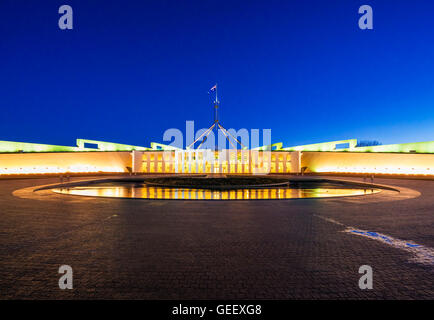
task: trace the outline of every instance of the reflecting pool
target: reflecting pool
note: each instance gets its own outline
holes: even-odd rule
[[[380,189],[370,189],[358,187],[332,186],[325,184],[323,188],[317,183],[311,186],[305,184],[302,186],[298,185],[294,187],[271,188],[253,189],[219,190],[184,188],[174,188],[147,186],[146,184],[130,183],[106,183],[104,184],[96,184],[85,186],[51,189],[57,193],[85,196],[100,197],[130,198],[147,199],[182,200],[254,200],[310,198],[317,198],[347,196],[365,195],[377,193],[381,191]]]

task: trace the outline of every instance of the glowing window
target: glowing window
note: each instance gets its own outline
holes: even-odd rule
[[[171,172],[171,166],[167,163],[165,163],[164,168],[165,168],[165,172],[167,173]]]

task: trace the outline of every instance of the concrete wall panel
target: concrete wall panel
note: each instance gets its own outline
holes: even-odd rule
[[[309,172],[331,172],[354,173],[374,173],[397,174],[421,174],[434,175],[434,154],[374,153],[342,152],[303,152],[301,157],[302,167],[307,167]]]
[[[16,174],[39,173],[52,173],[75,172],[128,172],[126,167],[132,167],[131,152],[67,152],[51,153],[30,153],[0,154],[0,174]]]

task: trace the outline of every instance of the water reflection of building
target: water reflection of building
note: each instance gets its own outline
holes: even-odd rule
[[[147,199],[181,200],[185,199],[194,200],[253,200],[276,199],[310,198],[343,196],[367,194],[378,193],[379,189],[365,189],[333,188],[321,187],[309,189],[287,188],[288,187],[276,188],[252,189],[224,190],[194,189],[182,188],[167,188],[147,186],[139,187],[132,186],[112,187],[103,187],[92,186],[84,188],[56,189],[56,192],[78,195],[106,197],[140,198]]]

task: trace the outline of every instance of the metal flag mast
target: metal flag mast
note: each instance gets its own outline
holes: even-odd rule
[[[219,105],[218,96],[218,84],[216,83],[214,87],[212,88],[215,88],[216,97],[215,95],[214,107],[215,111],[214,116],[215,136],[215,149],[217,152],[218,148],[218,126],[219,122],[218,117],[218,109]]]
[[[218,93],[218,87],[217,82],[211,89],[211,91],[215,89],[216,94],[214,102],[214,121],[212,125],[186,148],[189,149],[195,146],[193,145],[203,137],[202,141],[197,148],[198,150],[206,140],[208,136],[213,130],[215,128],[216,133],[215,137],[216,141],[215,150],[219,149],[217,144],[218,136],[218,130],[220,129],[234,149],[236,149],[236,144],[229,139],[232,138],[237,143],[244,149],[247,148],[235,137],[222,126],[218,118],[218,110],[219,106]]]

